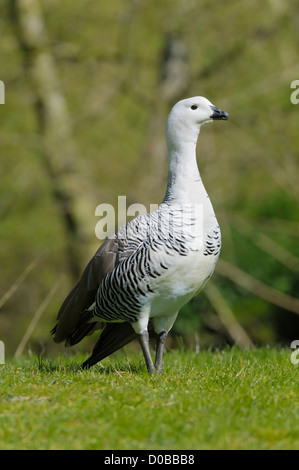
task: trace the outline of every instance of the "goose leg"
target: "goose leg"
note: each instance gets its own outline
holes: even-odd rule
[[[147,330],[145,330],[138,334],[138,339],[142,349],[148,372],[151,373],[155,370],[155,366],[154,365],[150,354],[149,343],[149,335]]]
[[[157,335],[156,355],[155,362],[155,369],[158,373],[162,373],[163,355],[164,345],[168,334],[166,331],[163,331]]]

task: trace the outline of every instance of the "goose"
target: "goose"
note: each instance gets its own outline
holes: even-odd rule
[[[197,96],[177,102],[170,111],[167,121],[166,134],[168,153],[168,173],[166,193],[163,201],[155,211],[139,216],[118,228],[114,234],[105,240],[87,265],[80,280],[65,299],[58,313],[57,323],[51,331],[56,343],[64,341],[66,346],[72,346],[97,329],[102,330],[90,356],[81,366],[87,369],[138,337],[148,372],[162,372],[164,344],[181,308],[202,289],[213,273],[222,247],[220,229],[210,200],[201,179],[196,160],[196,145],[201,128],[204,124],[216,120],[227,120],[229,115],[215,106],[205,97]],[[149,328],[153,328],[156,338],[155,363],[152,358],[149,345]]]

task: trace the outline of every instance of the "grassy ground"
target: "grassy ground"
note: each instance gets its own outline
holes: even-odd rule
[[[165,355],[165,366],[163,376],[148,375],[140,355],[133,356],[130,361],[124,356],[119,356],[118,362],[111,358],[88,371],[82,371],[78,368],[82,358],[77,356],[66,359],[59,357],[55,361],[24,358],[18,361],[10,361],[0,368],[0,449],[166,449],[295,449],[299,447],[298,393],[298,366],[290,362],[290,349],[259,349],[245,353],[233,348],[220,352],[193,352],[173,351]]]

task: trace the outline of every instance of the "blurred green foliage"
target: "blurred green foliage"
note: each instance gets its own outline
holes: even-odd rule
[[[148,150],[153,140],[164,138],[164,124],[171,104],[164,97],[161,85],[165,48],[169,37],[179,38],[186,52],[187,87],[183,97],[202,94],[231,115],[230,122],[204,127],[198,145],[199,167],[221,226],[223,239],[222,257],[264,283],[294,297],[298,296],[299,245],[298,201],[299,197],[298,172],[299,135],[298,130],[299,107],[290,102],[290,83],[299,77],[298,47],[299,43],[299,18],[295,1],[271,0],[263,1],[177,0],[103,1],[81,0],[42,0],[41,4],[49,41],[49,49],[55,60],[60,84],[71,117],[72,133],[78,156],[71,164],[78,183],[74,189],[86,218],[83,267],[99,244],[94,233],[96,222],[95,207],[102,202],[116,204],[118,195],[127,195],[128,204],[138,202],[147,205],[160,202],[164,194],[167,170],[165,148],[156,160]],[[4,340],[9,354],[14,352],[32,317],[60,275],[62,282],[34,331],[29,344],[48,350],[52,347],[48,332],[53,325],[58,308],[72,284],[68,276],[63,225],[40,154],[40,138],[34,106],[34,90],[28,78],[26,58],[18,43],[15,28],[10,16],[9,1],[0,0],[1,16],[0,78],[6,86],[5,105],[0,106],[1,132],[0,146],[1,176],[0,195],[1,235],[0,252],[0,298],[5,295],[32,261],[38,259],[36,265],[0,310],[0,338]],[[213,279],[240,323],[255,343],[290,343],[298,334],[298,315],[267,302],[216,273]],[[230,340],[207,299],[202,293],[183,309],[173,331],[193,343],[197,331],[200,346],[217,345]],[[272,242],[293,256],[293,265],[277,259]],[[256,240],[260,232],[271,240],[268,252]],[[158,137],[152,134],[152,122],[161,118]],[[240,224],[240,218],[246,221],[246,227]]]

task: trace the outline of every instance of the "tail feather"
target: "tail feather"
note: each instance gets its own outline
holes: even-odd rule
[[[50,332],[54,337],[54,341],[58,343],[64,341],[68,342],[68,337],[72,336],[73,332],[85,322],[86,314],[84,313],[94,300],[95,291],[85,291],[79,283],[69,294],[63,303],[59,311],[58,318],[58,322]],[[86,329],[88,333],[92,327]]]
[[[110,323],[106,325],[106,326],[99,339],[95,345],[91,356],[83,363],[82,367],[86,369],[92,366],[103,359],[127,344],[137,337],[137,335],[132,327],[130,323]]]
[[[72,346],[76,344],[82,340],[94,327],[96,323],[90,321],[93,315],[93,312],[89,310],[85,310],[81,315],[78,323],[75,329],[68,335],[66,339],[65,346]]]

